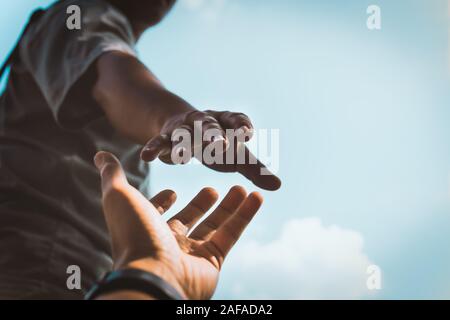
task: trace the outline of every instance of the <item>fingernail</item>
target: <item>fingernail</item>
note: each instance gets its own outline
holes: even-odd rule
[[[245,140],[245,142],[248,142],[252,136],[252,129],[246,126],[242,126],[237,130],[238,136],[239,137],[243,136]]]
[[[242,126],[241,128],[237,129],[236,132],[236,137],[240,138],[244,136],[245,136],[246,131],[245,130]]]
[[[250,128],[246,126],[243,126],[241,127],[237,130],[241,130],[245,133],[251,130],[250,129]]]

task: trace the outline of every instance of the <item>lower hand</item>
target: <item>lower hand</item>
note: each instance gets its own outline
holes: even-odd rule
[[[115,269],[137,268],[154,273],[168,282],[188,299],[211,299],[216,287],[220,270],[227,255],[262,204],[262,197],[257,193],[247,195],[243,187],[233,187],[217,208],[201,223],[195,229],[194,226],[200,219],[214,204],[219,197],[213,188],[205,188],[182,210],[167,222],[161,217],[176,200],[176,195],[173,191],[165,190],[149,201],[136,189],[129,185],[118,159],[109,153],[101,152],[95,156],[95,163],[101,174],[104,212],[112,240],[112,250]]]

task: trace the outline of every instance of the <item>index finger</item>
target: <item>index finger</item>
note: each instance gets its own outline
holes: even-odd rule
[[[208,242],[204,243],[207,245],[211,245],[215,250],[215,255],[221,266],[226,256],[238,240],[245,229],[251,221],[261,206],[263,201],[262,196],[258,193],[254,192],[249,195],[240,207],[237,212],[226,221],[211,238]]]
[[[281,180],[267,169],[267,167],[254,156],[245,145],[244,147],[245,157],[246,160],[244,164],[236,164],[236,171],[238,172],[251,181],[257,186],[261,188],[269,191],[273,191],[278,190],[281,186]]]

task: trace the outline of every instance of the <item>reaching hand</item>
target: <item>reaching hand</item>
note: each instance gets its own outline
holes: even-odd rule
[[[237,172],[243,175],[250,180],[257,186],[263,189],[270,190],[276,190],[280,188],[281,184],[281,180],[268,171],[265,165],[256,159],[247,148],[244,143],[252,138],[253,130],[253,126],[249,118],[245,115],[240,113],[209,111],[202,112],[198,111],[190,111],[173,117],[165,123],[161,131],[160,135],[150,140],[144,148],[141,154],[142,159],[149,162],[158,158],[162,161],[168,164],[173,164],[172,153],[180,151],[175,149],[177,145],[178,141],[172,141],[172,135],[178,130],[182,129],[190,133],[190,137],[194,137],[194,132],[197,130],[201,140],[199,145],[195,145],[195,140],[190,146],[189,159],[197,154],[195,150],[199,148],[202,150],[208,146],[213,149],[213,144],[220,144],[222,152],[222,164],[206,164],[203,157],[197,159],[211,169],[222,172]],[[235,130],[237,139],[234,141],[229,141],[226,132],[227,129]],[[237,158],[238,154],[237,150],[242,150],[246,159],[244,164],[239,164]],[[201,128],[196,128],[195,124],[198,120],[202,124]],[[203,141],[203,136],[207,136],[207,141]],[[210,136],[206,133],[209,132],[215,132]],[[224,160],[232,158],[230,163]],[[231,157],[228,156],[230,152],[234,152]]]
[[[238,186],[232,188],[217,208],[199,225],[194,230],[193,228],[200,219],[214,204],[219,197],[213,188],[205,188],[182,210],[166,223],[161,215],[169,209],[176,199],[176,195],[173,191],[165,190],[149,201],[136,189],[129,185],[119,162],[112,154],[101,152],[95,156],[95,163],[101,174],[104,212],[112,240],[114,269],[135,268],[154,273],[168,282],[188,299],[210,299],[216,288],[220,269],[226,256],[262,204],[262,197],[257,193],[253,193],[248,196],[243,188]]]

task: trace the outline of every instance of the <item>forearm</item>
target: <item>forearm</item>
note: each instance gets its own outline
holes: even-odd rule
[[[93,93],[96,100],[102,108],[110,122],[121,134],[139,144],[144,144],[149,140],[159,134],[162,127],[169,118],[177,114],[191,111],[195,109],[181,98],[165,89],[152,73],[133,57],[118,53],[108,53],[99,58],[97,65],[97,80]]]

